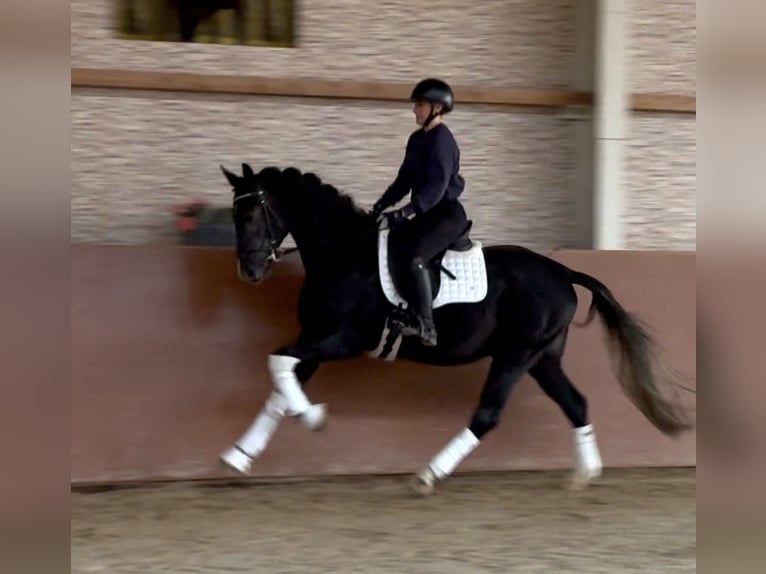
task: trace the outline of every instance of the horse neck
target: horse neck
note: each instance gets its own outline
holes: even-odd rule
[[[356,212],[350,207],[343,205],[316,204],[316,201],[298,204],[299,209],[285,210],[286,223],[300,253],[306,274],[336,276],[366,270],[374,259],[377,238],[376,227],[371,217]]]

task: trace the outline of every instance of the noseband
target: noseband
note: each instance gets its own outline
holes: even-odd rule
[[[263,189],[259,188],[254,192],[247,193],[234,198],[234,203],[246,198],[252,197],[256,197],[264,213],[264,217],[266,224],[267,237],[270,247],[270,253],[267,259],[275,262],[279,261],[282,256],[297,250],[297,248],[280,249],[278,245],[278,242],[274,227],[282,232],[282,227],[279,222],[279,218],[268,203],[266,195]]]

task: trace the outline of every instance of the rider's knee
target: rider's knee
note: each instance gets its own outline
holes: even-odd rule
[[[425,267],[425,263],[423,259],[420,255],[415,255],[410,261],[410,266],[413,271],[417,271]]]

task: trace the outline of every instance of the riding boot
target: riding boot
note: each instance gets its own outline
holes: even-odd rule
[[[417,257],[412,262],[412,270],[415,281],[415,298],[416,308],[420,325],[420,336],[424,345],[429,346],[436,346],[437,342],[437,335],[432,314],[432,287],[429,273],[421,258]]]

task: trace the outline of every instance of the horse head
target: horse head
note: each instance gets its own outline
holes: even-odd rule
[[[233,189],[233,222],[235,227],[237,264],[240,278],[250,283],[260,283],[271,275],[271,264],[278,259],[280,246],[289,232],[283,217],[279,212],[279,202],[277,201],[279,170],[275,168],[265,168],[256,175],[248,164],[242,163],[242,176],[238,176],[221,166],[221,170]]]
[[[233,189],[233,214],[236,236],[236,244],[239,275],[245,281],[258,283],[269,277],[271,264],[278,259],[282,251],[280,247],[288,233],[293,237],[307,270],[315,266],[326,270],[337,265],[339,261],[353,264],[360,257],[374,256],[374,252],[366,253],[367,241],[360,248],[360,239],[371,239],[374,243],[377,227],[374,217],[355,205],[352,199],[310,172],[302,173],[295,167],[286,168],[266,167],[256,174],[247,163],[242,163],[242,177],[220,167]]]

